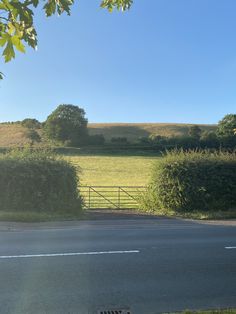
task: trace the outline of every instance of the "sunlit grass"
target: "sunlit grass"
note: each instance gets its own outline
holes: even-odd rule
[[[125,156],[92,156],[88,155],[86,156],[70,156],[64,157],[75,165],[81,167],[81,172],[80,176],[81,180],[81,185],[95,185],[102,186],[100,185],[122,186],[139,186],[146,185],[150,179],[150,175],[152,167],[154,161],[161,157]]]

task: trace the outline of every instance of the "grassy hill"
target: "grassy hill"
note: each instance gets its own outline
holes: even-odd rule
[[[19,124],[0,124],[0,147],[16,146],[20,146],[25,144],[29,141],[24,137],[24,133],[25,129]]]
[[[187,124],[165,123],[91,123],[88,125],[89,129],[89,134],[93,135],[96,134],[104,134],[105,139],[109,141],[113,137],[126,137],[131,142],[136,140],[140,137],[150,136],[148,135],[153,134],[169,137],[176,136],[183,136],[188,134],[189,128],[192,124]],[[216,125],[208,125],[198,125],[203,130],[215,130]]]
[[[180,136],[187,135],[189,127],[192,125],[190,124],[185,124],[163,123],[89,123],[88,127],[90,135],[99,134],[103,134],[106,140],[109,141],[113,137],[127,137],[130,142],[136,141],[139,137],[149,136],[151,134],[155,134],[169,137],[174,136]],[[19,146],[26,144],[28,141],[24,136],[25,129],[19,124],[0,124],[0,147],[7,147],[16,145]],[[199,125],[202,130],[214,130],[216,127],[216,125]]]

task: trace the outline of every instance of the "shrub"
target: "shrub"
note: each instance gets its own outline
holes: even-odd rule
[[[146,136],[141,136],[143,137],[139,137],[137,141],[139,144],[149,144],[150,146],[151,143],[150,138]]]
[[[192,125],[189,129],[188,135],[192,138],[197,139],[195,140],[199,140],[201,136],[202,131],[200,127],[197,125]]]
[[[88,145],[104,145],[105,141],[105,139],[103,135],[104,134],[96,134],[94,135],[89,135],[88,138]]]
[[[151,134],[149,137],[149,139],[150,143],[155,145],[156,144],[166,144],[166,143],[168,140],[169,139],[165,137],[160,135],[155,134]]]
[[[117,144],[128,144],[128,140],[127,137],[112,137],[111,140],[112,143]]]
[[[27,128],[30,129],[37,129],[41,128],[41,123],[36,119],[35,119],[28,118],[24,119],[21,123],[22,126]]]
[[[81,202],[77,188],[78,180],[75,168],[70,164],[54,155],[46,150],[38,150],[24,149],[9,152],[0,156],[0,210],[9,211],[25,210],[28,211],[78,211],[81,207]]]
[[[32,129],[28,128],[24,133],[24,135],[29,141],[30,139],[30,144],[31,146],[35,144],[33,143],[37,143],[41,142],[41,138],[38,132],[34,129]]]
[[[219,148],[220,144],[219,140],[215,132],[213,131],[204,131],[202,134],[200,139],[201,147],[210,148]]]
[[[143,207],[150,210],[156,210],[156,209],[176,211],[213,210],[223,210],[236,209],[236,153],[211,153],[206,151],[200,152],[195,151],[189,152],[179,151],[170,152],[158,162],[153,169],[151,181],[148,191],[143,200]]]

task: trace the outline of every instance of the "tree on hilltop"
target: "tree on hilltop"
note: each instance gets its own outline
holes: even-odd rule
[[[88,121],[85,117],[85,113],[84,109],[80,108],[80,107],[68,104],[62,104],[57,107],[48,117],[44,125],[44,132],[47,137],[52,140],[60,141],[67,145],[74,146],[78,146],[85,143],[87,139],[88,134],[87,129],[87,125]]]
[[[200,139],[202,130],[201,129],[198,125],[194,125],[189,128],[189,132],[188,133],[190,137],[196,140],[199,140]]]
[[[217,133],[219,137],[230,137],[235,135],[236,125],[236,114],[226,114],[223,119],[219,121],[217,129]]]
[[[27,118],[25,119],[21,122],[21,124],[22,126],[27,128],[30,129],[39,129],[41,126],[41,124],[37,119]]]

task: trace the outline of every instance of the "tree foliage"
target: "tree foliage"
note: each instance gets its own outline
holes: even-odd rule
[[[83,144],[87,139],[87,120],[85,117],[85,113],[84,109],[78,107],[78,106],[63,104],[57,107],[48,117],[44,125],[44,133],[49,139],[59,141],[71,146],[77,146]]]
[[[223,137],[230,137],[235,136],[236,122],[236,114],[228,114],[221,120],[220,120],[218,125],[217,132],[218,136]]]
[[[31,128],[27,128],[24,134],[26,138],[30,140],[30,145],[32,146],[35,144],[33,143],[37,143],[41,142],[41,138],[37,131],[36,130]]]
[[[201,135],[201,131],[202,132],[200,127],[198,125],[194,125],[190,127],[189,130],[189,136],[197,140],[199,140]]]
[[[37,33],[34,24],[34,10],[44,3],[43,8],[47,17],[57,14],[60,15],[64,13],[70,16],[72,6],[75,0],[48,0],[45,2],[38,0],[0,0],[0,47],[4,48],[2,54],[6,62],[8,62],[15,58],[15,49],[23,53],[25,52],[25,44],[35,49],[37,46]],[[107,9],[111,12],[114,8],[124,11],[129,9],[132,4],[133,0],[102,0],[100,6]],[[3,75],[0,71],[0,79],[3,79]]]
[[[27,118],[25,119],[21,122],[21,124],[22,126],[27,128],[30,129],[39,129],[41,126],[41,124],[37,119]]]

